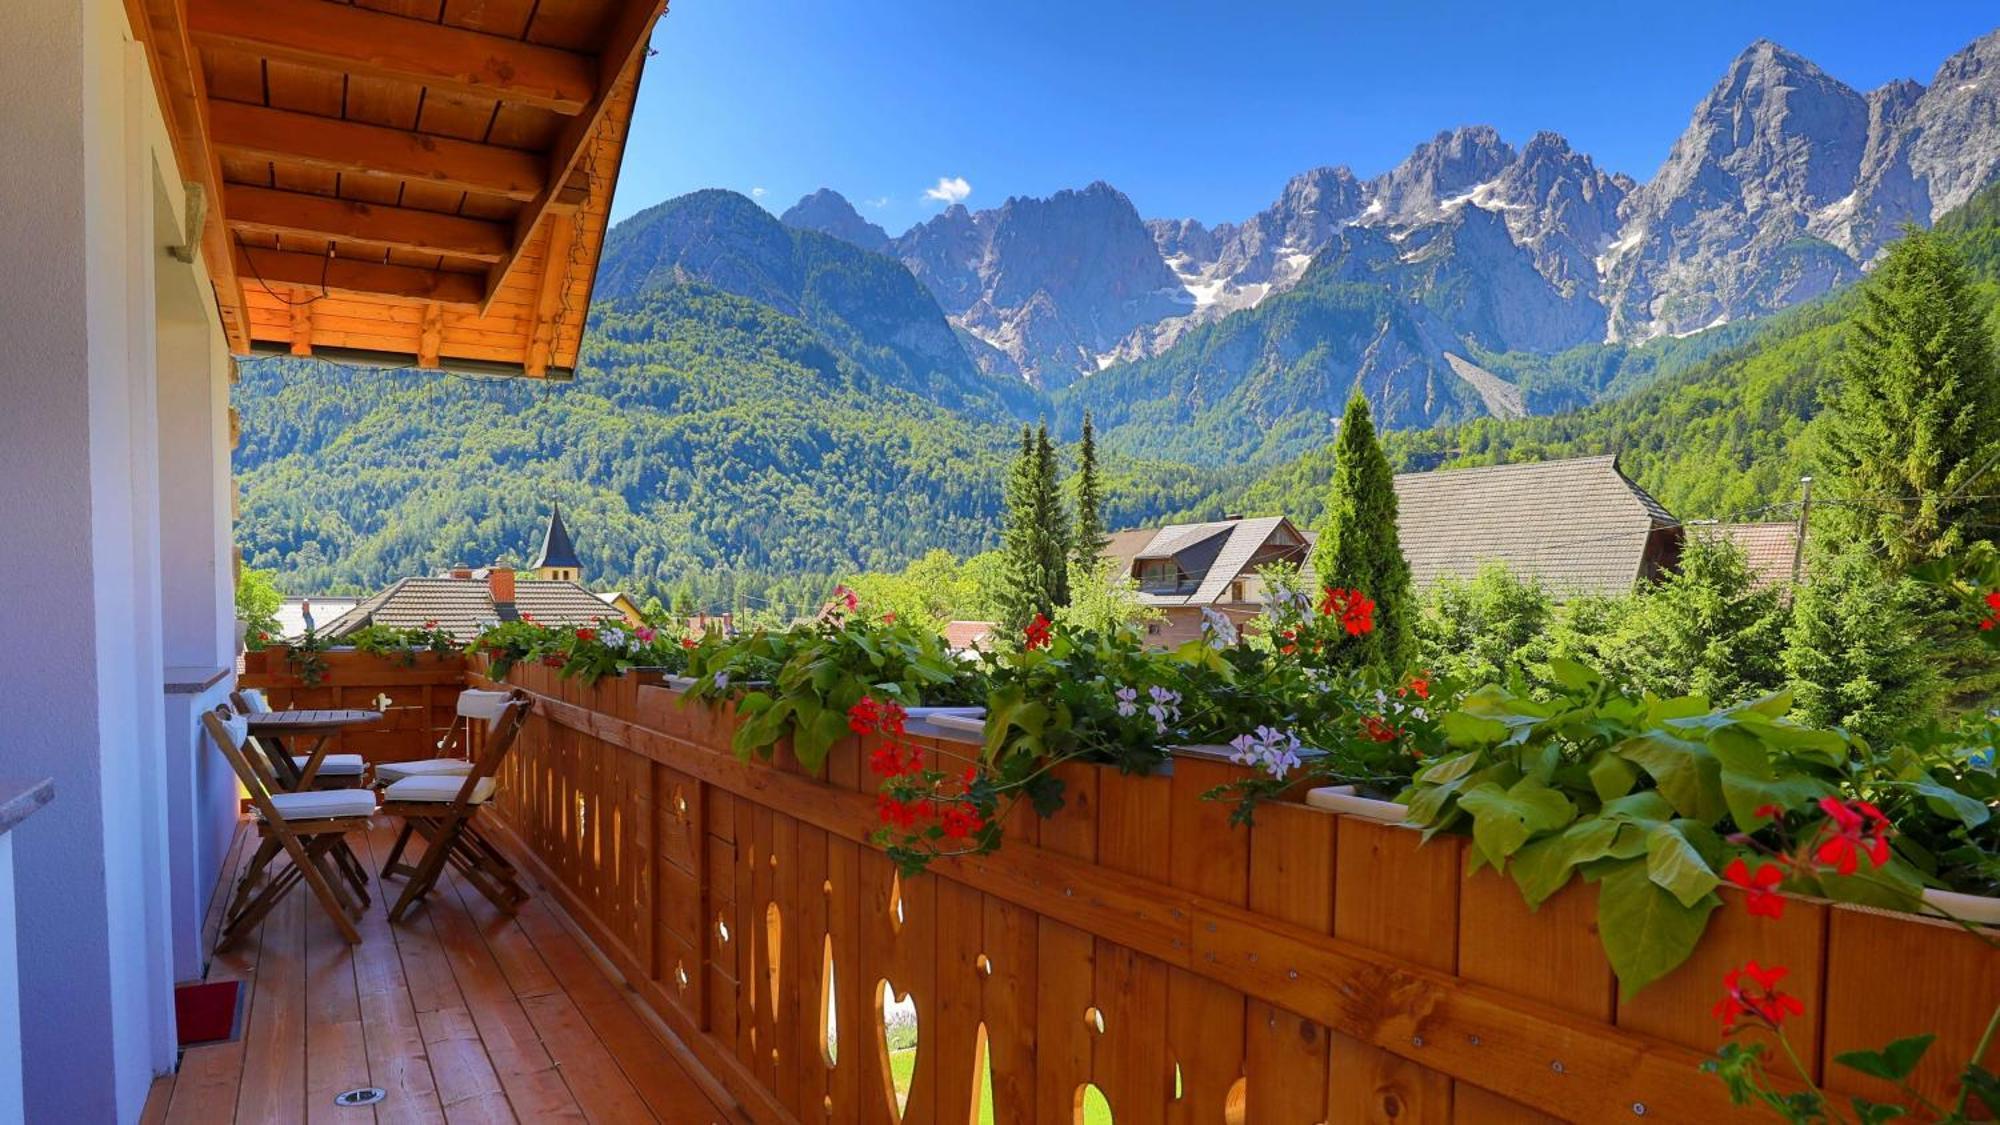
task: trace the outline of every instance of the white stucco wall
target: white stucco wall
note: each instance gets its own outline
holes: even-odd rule
[[[160,126],[140,47],[132,43],[117,0],[8,0],[9,48],[0,72],[0,304],[0,590],[0,682],[8,689],[9,725],[0,734],[0,772],[55,779],[61,809],[33,818],[14,835],[26,1105],[29,1120],[134,1121],[154,1075],[173,1063],[174,894],[171,859],[213,826],[169,834],[170,809],[200,820],[210,811],[170,807],[164,678],[167,624],[162,559],[227,557],[227,517],[189,534],[163,535],[162,506],[162,468],[177,452],[162,440],[156,320],[163,295],[201,283],[162,252],[181,232],[159,229],[181,182]],[[212,568],[174,593],[174,642],[199,648],[227,635],[227,594]],[[218,417],[213,355],[203,347],[204,376],[185,386],[168,381],[164,393],[200,397],[189,416]],[[191,749],[181,760],[174,802],[202,802]],[[189,484],[194,495],[223,496],[212,458]]]

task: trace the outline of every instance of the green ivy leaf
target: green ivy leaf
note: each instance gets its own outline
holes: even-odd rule
[[[1459,806],[1473,817],[1473,837],[1477,850],[1498,868],[1536,833],[1561,829],[1575,817],[1575,807],[1564,795],[1533,778],[1524,778],[1506,790],[1491,781],[1475,787],[1459,796]]]
[[[1594,756],[1587,774],[1593,789],[1600,801],[1611,801],[1629,795],[1639,776],[1637,769],[1625,759],[1608,751],[1601,751]]]
[[[1654,780],[1661,794],[1680,815],[1712,824],[1728,812],[1720,784],[1720,764],[1708,747],[1701,743],[1654,730],[1626,740],[1614,747],[1615,752],[1644,769]]]
[[[1595,871],[1599,883],[1598,928],[1608,957],[1620,982],[1621,998],[1625,999],[1685,962],[1705,930],[1710,913],[1722,903],[1712,892],[1688,906],[1650,879],[1647,864],[1634,859]]]
[[[1647,870],[1651,882],[1671,892],[1683,907],[1692,907],[1720,884],[1719,879],[1683,827],[1694,822],[1677,821],[1656,826],[1647,835]]]
[[[1834,1056],[1837,1063],[1867,1075],[1893,1082],[1901,1082],[1912,1073],[1937,1037],[1929,1033],[1895,1040],[1878,1051],[1866,1050],[1844,1052]]]
[[[1576,866],[1601,858],[1609,852],[1620,829],[1617,823],[1593,817],[1575,823],[1559,834],[1532,841],[1521,848],[1511,860],[1509,871],[1531,908],[1537,907],[1568,883]]]

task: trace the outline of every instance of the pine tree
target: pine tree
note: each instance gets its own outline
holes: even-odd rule
[[[1104,566],[1103,553],[1109,541],[1101,514],[1101,487],[1098,475],[1093,418],[1085,411],[1079,448],[1075,495],[1075,523],[1071,546],[1071,565],[1078,581],[1086,581]]]
[[[2000,465],[2000,371],[1972,282],[1946,238],[1911,228],[1890,250],[1862,290],[1864,306],[1854,318],[1836,365],[1841,388],[1830,409],[1825,432],[1837,529],[1878,547],[1895,573],[1948,552],[1970,540],[1989,537],[2000,520]]]
[[[1071,537],[1070,520],[1063,502],[1059,461],[1045,423],[1038,426],[1036,437],[1036,474],[1035,511],[1039,535],[1038,552],[1044,595],[1045,612],[1052,618],[1056,609],[1067,606],[1070,600],[1068,576]]]
[[[1335,441],[1334,470],[1312,562],[1321,588],[1358,589],[1376,602],[1375,628],[1355,650],[1356,661],[1398,667],[1412,654],[1413,606],[1409,566],[1399,547],[1393,472],[1378,443],[1366,399],[1358,393],[1350,400]]]

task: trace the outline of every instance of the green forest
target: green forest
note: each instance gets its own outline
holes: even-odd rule
[[[821,235],[790,230],[726,193],[703,193],[646,212],[614,233],[575,383],[545,384],[339,367],[307,359],[246,361],[235,397],[243,428],[234,466],[244,499],[238,534],[246,565],[273,573],[286,593],[354,593],[456,564],[527,563],[551,502],[564,506],[591,583],[684,610],[785,613],[811,609],[842,576],[891,573],[938,550],[960,559],[999,548],[1007,469],[1023,421],[1046,414],[1057,437],[1073,437],[1084,407],[1099,411],[1103,525],[1112,529],[1171,519],[1283,513],[1305,525],[1318,521],[1332,470],[1331,419],[1246,416],[1225,396],[1203,413],[1175,413],[1173,389],[1200,373],[1129,365],[1053,399],[1002,388],[966,364],[930,370],[908,342],[922,312],[876,258]],[[1509,421],[1478,418],[1425,430],[1384,429],[1382,445],[1397,471],[1618,452],[1624,470],[1684,520],[1788,518],[1801,475],[1820,466],[1819,419],[1858,299],[1850,290],[1756,322],[1641,346],[1600,345],[1551,356],[1477,355],[1478,362],[1524,386],[1533,402],[1579,409]],[[1305,331],[1365,299],[1329,280],[1212,325],[1213,341],[1174,354],[1210,356],[1226,376],[1235,338],[1274,330]],[[1939,223],[1990,305],[2000,280],[2000,186]],[[689,265],[688,245],[710,248],[725,227],[743,259]],[[1134,428],[1157,433],[1147,445],[1186,454],[1170,460],[1133,457]],[[906,307],[901,318],[879,315],[883,301]],[[1157,377],[1149,399],[1130,381]]]

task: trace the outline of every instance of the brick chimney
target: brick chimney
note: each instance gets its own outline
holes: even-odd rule
[[[497,607],[514,604],[516,591],[516,573],[512,568],[493,567],[488,570],[488,584],[492,600]]]
[[[472,570],[469,566],[457,565],[450,570],[450,577],[457,580],[470,580],[472,576]]]

